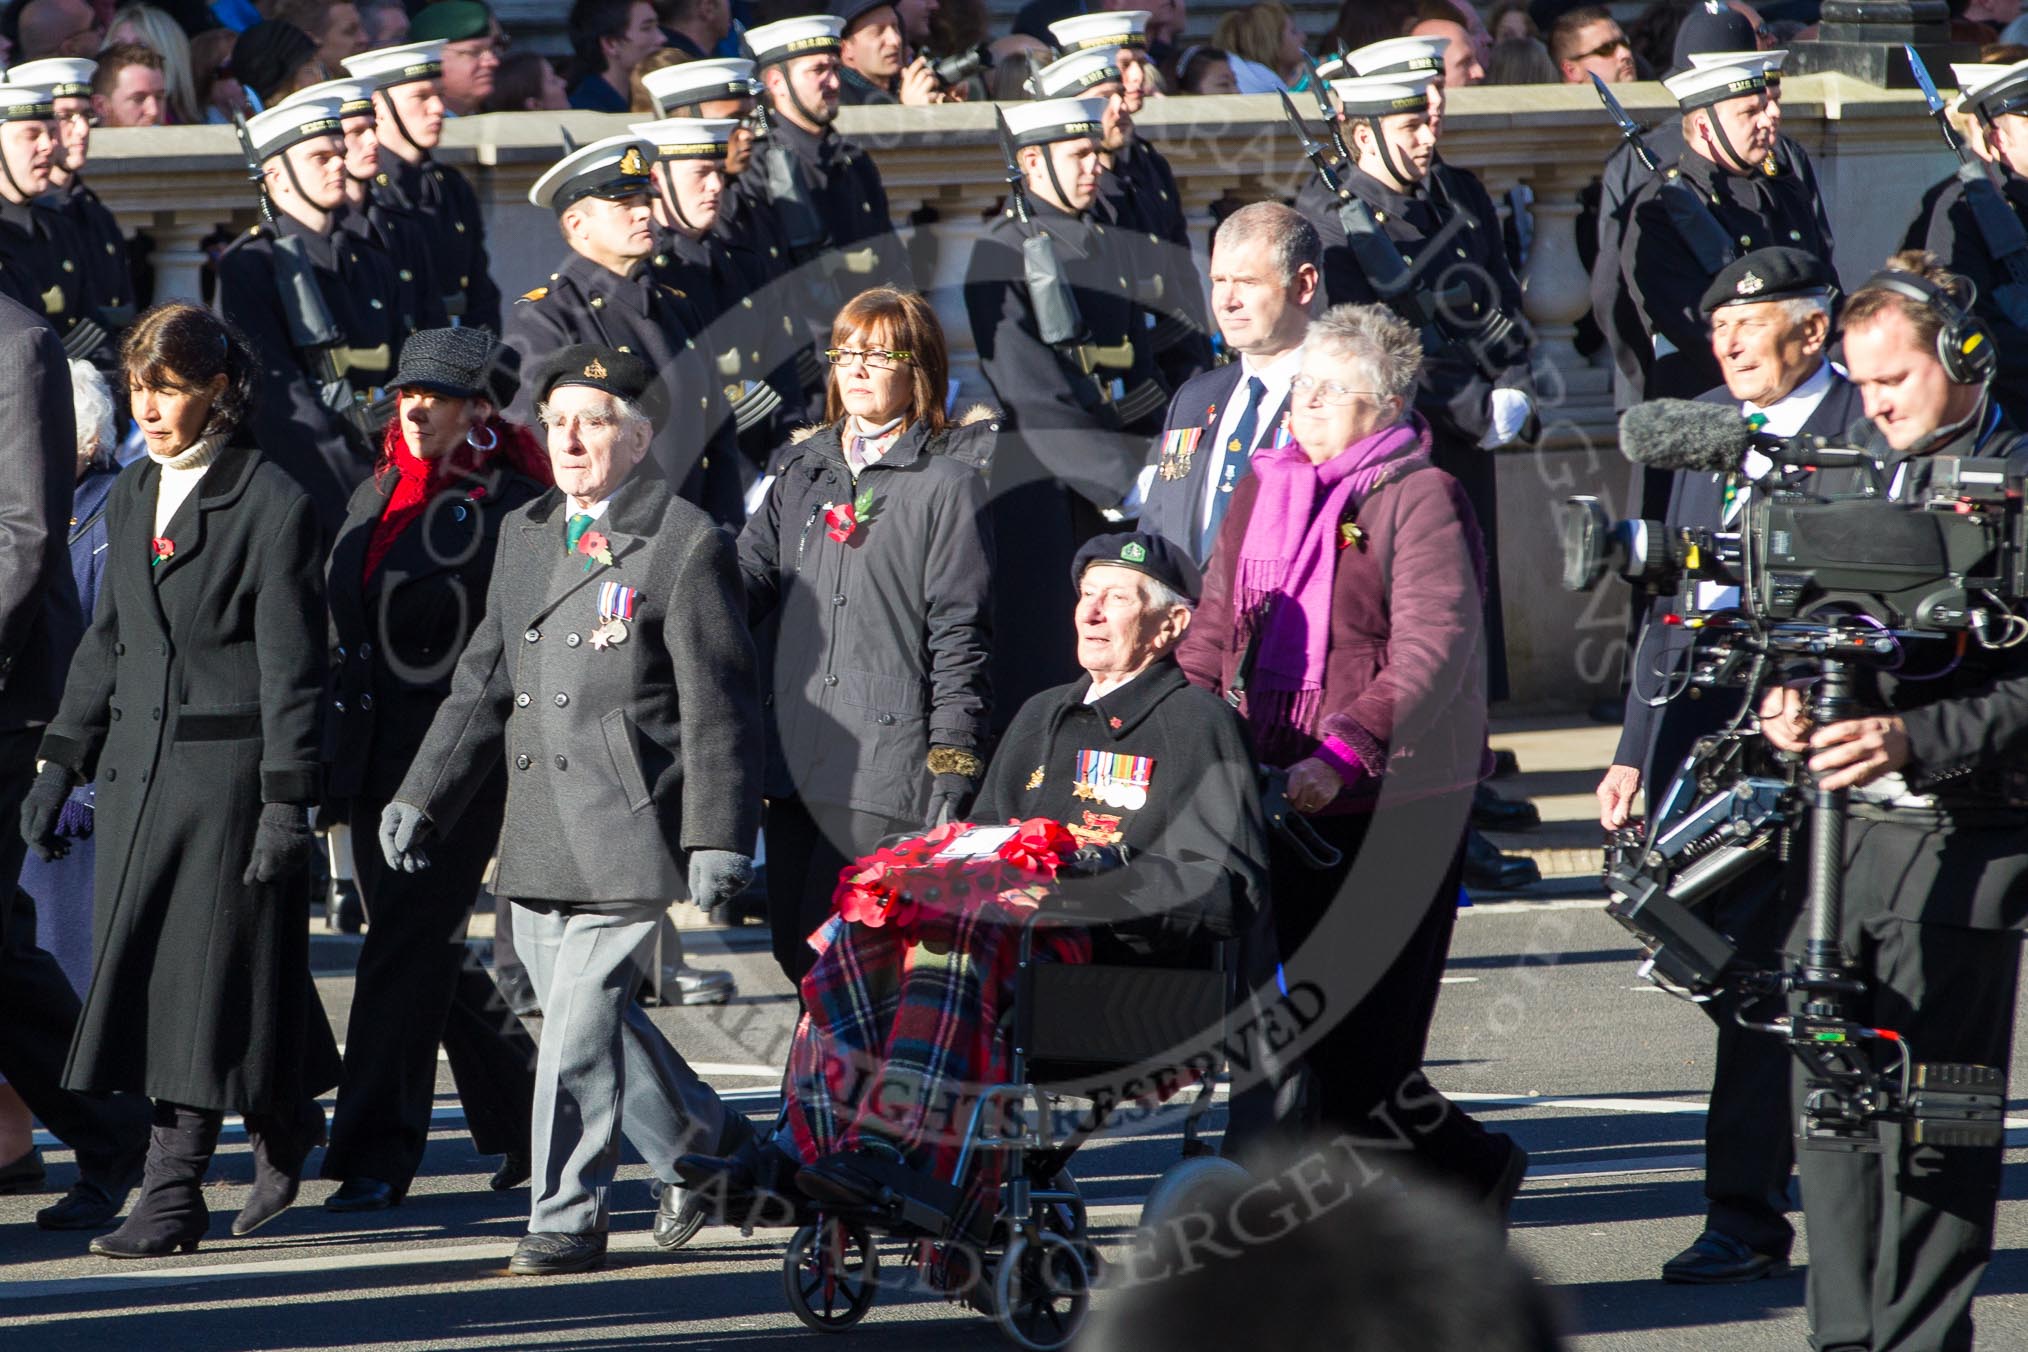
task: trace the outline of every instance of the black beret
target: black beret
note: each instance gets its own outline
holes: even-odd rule
[[[1124,532],[1093,537],[1076,553],[1072,570],[1073,588],[1078,587],[1087,568],[1095,564],[1113,565],[1141,572],[1162,583],[1194,605],[1200,591],[1200,571],[1188,554],[1163,537],[1141,532]]]
[[[396,374],[386,382],[388,389],[420,388],[456,398],[494,398],[497,360],[501,344],[483,328],[439,328],[416,331],[403,344]]]
[[[651,419],[659,417],[661,411],[649,394],[656,388],[654,370],[637,356],[598,345],[580,344],[563,347],[537,362],[527,378],[534,404],[544,404],[557,386],[582,386],[597,389],[641,406]]]
[[[1747,253],[1720,271],[1701,297],[1700,312],[1707,320],[1717,309],[1727,305],[1807,297],[1827,297],[1836,293],[1836,277],[1827,263],[1808,251],[1786,247],[1767,247]]]

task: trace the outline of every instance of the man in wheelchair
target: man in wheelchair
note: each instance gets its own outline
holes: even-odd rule
[[[1249,977],[1272,978],[1271,926],[1265,923],[1267,847],[1254,761],[1240,717],[1219,698],[1188,683],[1172,657],[1197,596],[1198,569],[1161,537],[1128,532],[1092,539],[1073,562],[1079,680],[1039,693],[1021,708],[994,755],[958,851],[999,822],[1027,824],[1001,854],[1049,836],[1057,853],[1051,885],[912,906],[906,922],[844,906],[809,941],[820,957],[801,985],[806,1010],[791,1047],[783,1125],[727,1158],[688,1156],[676,1163],[695,1206],[737,1223],[784,1223],[810,1210],[858,1210],[903,1193],[921,1204],[912,1215],[944,1214],[948,1231],[982,1237],[1000,1175],[998,1152],[969,1154],[978,1167],[959,1175],[981,1090],[1008,1080],[1008,1032],[1021,957],[1056,963],[1211,967],[1220,942],[1246,934]],[[1216,1012],[1176,1058],[1208,1069],[1222,1032]],[[1112,1095],[1117,1099],[1165,1097],[1190,1078],[1167,1070]],[[942,847],[899,845],[905,857]]]

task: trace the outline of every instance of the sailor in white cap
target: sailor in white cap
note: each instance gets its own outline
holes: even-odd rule
[[[1167,402],[1146,342],[1147,324],[1111,229],[1095,218],[1104,102],[1088,99],[1045,99],[1002,106],[1022,184],[1005,212],[987,225],[970,258],[963,294],[981,369],[1005,415],[992,470],[996,538],[1019,542],[1021,567],[1000,569],[995,586],[993,687],[996,716],[1003,724],[1030,695],[1070,678],[1077,671],[1072,634],[1062,619],[1069,596],[1032,580],[1067,575],[1071,560],[1085,540],[1110,528],[1104,513],[1119,508],[1132,487]],[[1061,288],[1028,285],[1027,252],[1045,245],[1066,283]]]
[[[760,472],[791,430],[784,407],[802,404],[791,353],[775,336],[782,332],[770,306],[757,306],[750,279],[717,227],[719,216],[733,195],[723,168],[727,144],[739,125],[732,119],[670,118],[631,125],[630,130],[656,147],[652,165],[655,244],[651,264],[658,281],[687,295],[706,325],[703,346],[710,354],[738,429],[741,450]],[[768,370],[771,356],[781,363],[780,370]]]
[[[1992,386],[1993,396],[2016,426],[2028,426],[2028,226],[2028,100],[2028,60],[2004,67],[1952,67],[1961,91],[1960,98],[1978,134],[1969,141],[1982,146],[1991,169],[1974,177],[1970,168],[1946,178],[1935,193],[1926,222],[1919,216],[1904,247],[1927,249],[1951,271],[1969,279],[1976,289],[1972,311],[1987,327],[2000,364]]]
[[[285,97],[276,105],[337,102],[345,151],[345,204],[334,214],[338,228],[382,250],[393,263],[421,329],[435,329],[449,326],[442,288],[436,283],[431,234],[418,215],[372,210],[372,188],[380,172],[373,83],[356,76],[314,84]]]
[[[75,261],[85,251],[84,243],[69,221],[45,201],[60,151],[49,85],[26,86],[0,83],[0,290],[48,317],[72,357],[89,358],[111,345],[105,326],[90,303],[86,276]]]
[[[432,40],[366,51],[343,62],[347,75],[372,82],[381,165],[371,193],[370,213],[402,214],[416,218],[432,242],[437,284],[442,291],[445,309],[454,322],[501,331],[501,295],[489,271],[483,216],[476,194],[459,170],[436,162],[431,153],[439,143],[446,109],[438,89],[444,41]]]
[[[282,103],[248,120],[247,129],[273,223],[258,225],[227,248],[217,263],[219,310],[245,336],[257,360],[250,425],[265,455],[305,487],[328,540],[342,521],[351,492],[374,462],[388,410],[378,402],[382,386],[396,368],[404,341],[418,327],[412,291],[401,284],[393,261],[377,246],[337,227],[336,217],[344,205],[344,148],[338,98]],[[332,329],[335,342],[302,346],[297,335]]]
[[[1102,98],[1106,104],[1101,138],[1098,219],[1117,228],[1116,243],[1129,253],[1127,275],[1135,282],[1136,298],[1158,321],[1148,341],[1164,383],[1173,389],[1213,365],[1209,318],[1190,247],[1189,229],[1174,171],[1157,148],[1138,136],[1132,123],[1149,82],[1145,64],[1147,11],[1105,11],[1059,21],[1050,27],[1066,54],[1034,73],[1029,86],[1041,98]]]
[[[726,186],[710,233],[730,255],[743,281],[729,299],[746,302],[765,316],[758,335],[762,355],[748,365],[768,372],[767,381],[785,400],[784,419],[822,398],[822,386],[806,389],[796,361],[798,350],[809,351],[808,336],[802,320],[779,305],[760,307],[750,299],[792,270],[792,251],[763,186],[741,190],[756,146],[755,133],[761,89],[752,59],[712,58],[660,67],[641,78],[661,118],[735,119],[722,165]],[[752,455],[762,431],[742,431],[742,447]],[[813,365],[810,373],[823,374]]]
[[[609,347],[643,360],[655,374],[658,396],[669,412],[659,419],[649,450],[673,490],[729,526],[744,521],[742,486],[734,424],[706,342],[704,317],[687,294],[658,281],[652,260],[657,241],[653,214],[655,143],[632,131],[600,139],[564,155],[528,191],[531,204],[553,211],[569,251],[544,285],[533,288],[508,308],[505,359],[525,371],[561,348],[580,343]],[[536,423],[531,393],[525,383],[506,413],[510,421]]]
[[[749,29],[744,36],[762,85],[767,128],[751,169],[739,177],[738,190],[772,212],[780,224],[797,278],[790,291],[802,332],[796,360],[799,379],[808,396],[806,411],[811,422],[822,421],[822,396],[827,374],[816,354],[828,345],[832,321],[844,301],[866,288],[908,277],[907,261],[894,234],[887,193],[872,157],[833,128],[840,99],[839,53],[844,22],[827,14],[787,19]]]
[[[9,84],[48,89],[58,133],[58,150],[50,169],[51,191],[44,200],[67,220],[84,246],[78,260],[87,277],[87,301],[97,308],[110,333],[116,334],[131,321],[136,308],[125,238],[116,219],[81,177],[88,162],[93,121],[92,82],[97,63],[87,58],[57,57],[21,63],[6,70]]]
[[[1622,410],[1642,401],[1653,356],[1652,341],[1626,288],[1621,252],[1631,201],[1638,189],[1654,175],[1628,144],[1609,155],[1602,172],[1595,215],[1587,201],[1579,216],[1580,239],[1595,240],[1592,269],[1592,315],[1614,357],[1615,407]],[[1686,13],[1676,37],[1672,75],[1709,62],[1759,53],[1755,24],[1722,0],[1702,0]],[[1800,144],[1779,132],[1780,79],[1766,80],[1766,92],[1776,117],[1776,138],[1772,158],[1779,173],[1795,179],[1803,195],[1814,203],[1815,233],[1829,250],[1834,236],[1808,154]],[[1645,146],[1664,171],[1677,164],[1685,149],[1682,118],[1667,118],[1644,133]],[[1638,494],[1632,502],[1643,515],[1659,518],[1665,506],[1659,499],[1645,505]],[[1650,471],[1656,492],[1666,491],[1669,475]]]
[[[1779,118],[1776,90],[1785,51],[1733,53],[1689,67],[1663,81],[1679,105],[1685,148],[1676,161],[1636,192],[1630,202],[1618,260],[1648,339],[1650,355],[1644,385],[1646,397],[1694,398],[1721,383],[1722,375],[1710,344],[1700,299],[1720,270],[1743,253],[1774,246],[1797,248],[1831,262],[1832,242],[1818,227],[1818,204],[1798,176],[1784,171],[1774,154]]]

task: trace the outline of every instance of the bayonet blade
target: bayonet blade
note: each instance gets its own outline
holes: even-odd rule
[[[1945,104],[1923,61],[1912,45],[1904,43],[1903,47],[1911,70],[1932,114],[1945,112]]]
[[[1639,127],[1627,113],[1614,95],[1605,81],[1593,71],[1590,77],[1601,100],[1610,115],[1623,132],[1631,134],[1639,131]]]

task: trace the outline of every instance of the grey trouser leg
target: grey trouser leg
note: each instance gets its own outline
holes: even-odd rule
[[[515,944],[545,1014],[535,1073],[530,1232],[585,1234],[607,1229],[606,1195],[618,1164],[622,1133],[664,1182],[674,1182],[673,1161],[681,1153],[716,1146],[728,1111],[641,1010],[634,999],[665,903],[656,900],[613,914],[517,902],[513,907]]]

